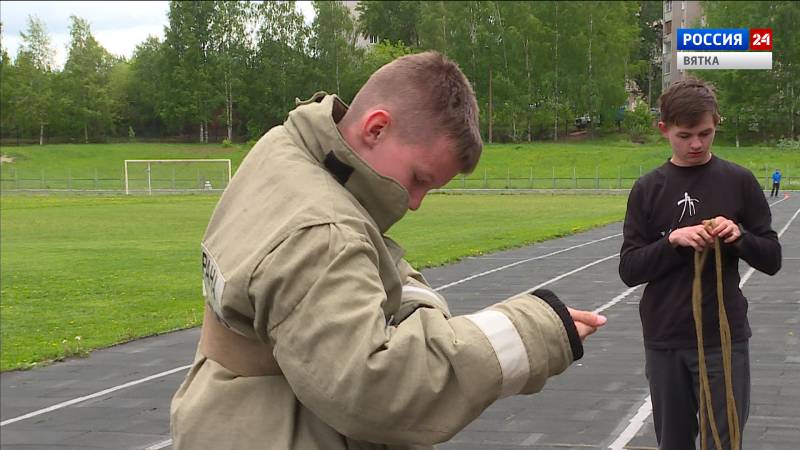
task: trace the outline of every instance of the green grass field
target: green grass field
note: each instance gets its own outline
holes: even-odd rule
[[[606,139],[596,141],[520,144],[500,144],[486,145],[481,161],[474,173],[463,178],[458,175],[446,188],[506,188],[574,188],[629,188],[639,175],[663,163],[670,155],[668,144],[663,139],[653,144],[640,145],[621,140]],[[34,189],[45,187],[56,189],[76,188],[90,189],[96,186],[103,189],[122,189],[124,159],[165,159],[220,158],[231,159],[235,171],[249,149],[243,143],[226,148],[218,144],[156,144],[130,143],[126,144],[72,144],[39,146],[1,147],[0,151],[5,157],[13,159],[13,163],[3,163],[0,172],[3,189],[25,188]],[[800,151],[770,147],[741,147],[714,146],[714,153],[751,169],[763,184],[775,168],[780,168],[785,176],[784,189],[800,189]]]
[[[199,260],[199,243],[218,196],[191,195],[142,197],[88,197],[3,195],[0,199],[0,225],[3,229],[0,256],[0,331],[1,335],[0,370],[28,368],[46,361],[83,354],[89,350],[161,332],[199,325],[202,315]],[[415,265],[423,267],[454,261],[460,258],[557,237],[622,219],[626,198],[622,196],[431,195],[420,210],[405,217],[389,234],[408,249],[407,258]]]
[[[51,145],[0,148],[3,157],[0,208],[1,243],[0,252],[0,370],[23,368],[143,336],[198,325],[201,310],[198,244],[218,197],[206,195],[153,196],[35,196],[8,193],[17,187],[63,189],[84,179],[84,188],[121,189],[123,159],[231,158],[235,171],[249,149],[244,145],[128,144]],[[408,249],[407,257],[415,266],[426,267],[454,261],[463,257],[558,237],[623,218],[626,196],[599,196],[434,195],[389,233]],[[660,164],[670,155],[666,143],[639,145],[612,139],[594,141],[508,145],[487,145],[479,166],[470,177],[454,179],[447,187],[483,187],[485,177],[490,188],[551,188],[554,170],[558,187],[627,187],[639,174]],[[783,190],[800,187],[800,152],[766,147],[715,147],[715,153],[750,168],[761,180],[778,166],[786,176]]]
[[[490,188],[575,188],[625,189],[631,187],[636,178],[662,164],[670,157],[671,151],[666,141],[661,140],[655,144],[641,145],[623,141],[587,141],[571,143],[498,144],[486,146],[479,165],[471,175],[455,178],[445,187],[456,188],[480,188],[486,185]],[[783,184],[786,189],[800,189],[800,151],[767,147],[736,147],[714,146],[712,151],[719,156],[749,168],[763,184],[776,168],[780,168],[786,180]]]

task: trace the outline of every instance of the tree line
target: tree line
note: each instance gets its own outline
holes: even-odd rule
[[[201,142],[255,139],[284,120],[297,97],[308,97],[319,89],[338,94],[347,102],[375,69],[398,56],[433,48],[456,60],[472,83],[479,101],[482,133],[487,141],[515,142],[561,138],[574,129],[575,117],[582,117],[590,133],[631,123],[646,128],[649,111],[661,92],[661,31],[662,1],[601,2],[407,1],[361,1],[353,12],[339,1],[314,1],[316,17],[308,24],[293,1],[171,1],[163,40],[152,36],[138,45],[130,59],[113,56],[96,41],[87,20],[72,15],[67,59],[63,69],[54,68],[52,45],[44,23],[31,16],[14,61],[0,43],[0,137],[8,140],[93,142],[124,139],[180,139]],[[799,48],[798,6],[790,2],[704,2],[709,26],[773,27],[776,68],[772,71],[732,71],[699,73],[720,86],[725,125],[744,137],[755,134],[764,139],[796,136]],[[639,120],[624,120],[621,108],[630,94],[640,97]],[[368,46],[358,44],[365,39],[376,42]]]

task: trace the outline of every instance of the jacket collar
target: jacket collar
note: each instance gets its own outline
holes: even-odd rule
[[[323,166],[329,171],[334,178],[348,190],[367,211],[378,227],[382,234],[407,213],[409,197],[405,188],[393,179],[379,174],[373,169],[349,146],[340,133],[336,124],[344,115],[348,107],[338,96],[319,92],[310,99],[302,102],[297,99],[298,107],[292,111],[284,125],[293,138]]]

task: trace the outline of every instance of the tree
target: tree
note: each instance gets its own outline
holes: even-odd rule
[[[50,38],[42,21],[37,16],[29,16],[27,32],[20,32],[22,44],[17,56],[16,63],[17,80],[15,96],[18,100],[19,111],[25,122],[32,123],[38,127],[40,145],[44,145],[44,128],[48,121],[48,115],[53,102],[51,89],[53,75],[52,71],[55,52],[52,47]]]
[[[256,36],[255,52],[250,57],[247,86],[249,94],[243,99],[241,110],[246,118],[246,129],[250,138],[258,138],[270,127],[282,123],[286,115],[294,106],[294,98],[309,95],[320,88],[320,74],[313,69],[315,65],[310,55],[309,42],[311,31],[304,21],[303,15],[297,11],[294,1],[288,2],[261,2],[256,5],[254,16],[257,31]]]
[[[168,83],[167,63],[165,61],[165,45],[158,38],[151,36],[135,48],[130,64],[130,82],[127,86],[130,104],[127,118],[130,125],[138,136],[160,136],[166,133],[163,110],[166,99],[170,97],[170,93],[167,89]]]
[[[249,20],[252,8],[249,2],[231,1],[214,1],[215,11],[213,15],[211,29],[211,49],[214,68],[213,80],[215,85],[222,85],[224,94],[225,112],[225,120],[227,128],[227,138],[229,142],[233,141],[234,90],[238,93],[243,86],[248,51],[251,46],[249,35],[245,27]]]
[[[662,44],[661,39],[663,26],[662,21],[662,1],[639,1],[638,22],[640,44],[633,63],[641,67],[634,76],[634,80],[646,95],[648,105],[654,106],[661,93],[662,78],[661,71],[661,60]]]
[[[419,49],[420,42],[417,27],[419,21],[422,1],[361,1],[356,8],[358,15],[358,29],[362,35],[376,37],[383,41],[388,41],[394,43],[401,43]]]
[[[9,136],[11,128],[18,132],[18,126],[15,101],[16,85],[15,68],[2,44],[2,22],[0,22],[0,112],[0,137]]]
[[[71,38],[68,56],[60,81],[65,117],[69,117],[67,128],[74,130],[74,123],[83,128],[84,142],[89,143],[90,130],[93,136],[103,137],[112,132],[114,122],[113,103],[109,87],[109,76],[112,68],[119,61],[107,52],[96,40],[92,34],[89,22],[75,15],[71,16],[70,34]]]
[[[338,1],[314,1],[313,5],[316,12],[316,16],[312,25],[313,34],[311,48],[312,56],[316,58],[316,69],[322,87],[329,92],[334,92],[343,98],[350,99],[354,96],[357,89],[353,77],[355,73],[353,69],[361,58],[362,51],[356,48],[357,29],[349,9]]]
[[[721,113],[723,120],[720,127],[720,135],[731,133],[738,147],[742,138],[748,136],[764,142],[781,137],[792,137],[797,135],[798,108],[798,94],[800,86],[800,7],[795,1],[772,1],[768,2],[752,1],[731,3],[719,1],[709,1],[702,4],[709,27],[726,28],[773,28],[773,70],[725,70],[697,72],[693,75],[712,81],[717,87]]]
[[[186,124],[199,124],[200,143],[208,143],[208,127],[214,106],[218,103],[220,95],[213,90],[211,81],[212,19],[215,9],[214,2],[195,2],[171,1],[168,14],[170,23],[165,30],[165,56],[167,76],[167,88],[170,94],[165,97],[162,111],[163,115],[174,131],[181,131]]]
[[[113,119],[112,124],[111,133],[116,136],[125,136],[132,128],[132,113],[133,103],[136,93],[129,88],[133,82],[133,74],[131,68],[131,64],[125,60],[118,60],[109,70],[107,86],[107,90],[109,94],[109,110]]]

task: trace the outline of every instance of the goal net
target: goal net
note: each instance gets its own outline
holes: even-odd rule
[[[193,191],[197,192],[208,191],[223,191],[231,180],[231,161],[227,159],[175,159],[173,160],[124,160],[124,181],[126,194],[135,193],[167,193]]]

